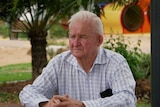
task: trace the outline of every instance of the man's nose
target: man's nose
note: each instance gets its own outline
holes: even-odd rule
[[[78,37],[77,36],[74,40],[74,45],[78,46],[79,44],[80,46],[80,38]]]

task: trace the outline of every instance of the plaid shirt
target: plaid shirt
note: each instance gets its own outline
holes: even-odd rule
[[[60,54],[54,57],[43,70],[42,74],[36,79],[32,85],[28,85],[24,87],[24,88],[20,93],[20,100],[22,104],[26,107],[39,107],[38,105],[40,102],[47,101],[51,98],[58,92],[61,96],[62,95],[68,94],[71,98],[79,100],[83,102],[86,106],[87,107],[135,107],[136,103],[135,88],[135,81],[132,74],[127,62],[123,56],[112,51],[103,49],[104,48],[99,48],[99,52],[93,65],[88,74],[84,71],[70,51],[67,51]],[[113,95],[109,97],[101,98],[100,93],[107,89],[112,89]]]

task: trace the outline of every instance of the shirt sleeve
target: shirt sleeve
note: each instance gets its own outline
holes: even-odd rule
[[[19,96],[21,104],[26,107],[39,107],[39,103],[42,102],[49,101],[53,96],[54,95],[56,94],[57,86],[56,74],[55,72],[57,68],[55,64],[54,68],[52,63],[49,63],[45,69],[44,67],[42,74],[38,77],[37,78],[33,83],[32,85],[28,85],[24,87],[22,91],[20,92]]]
[[[123,60],[118,66],[117,64],[117,69],[111,73],[111,84],[113,95],[109,97],[101,98],[95,100],[83,101],[86,107],[136,107],[136,103],[135,88],[135,81],[134,79],[131,71],[126,60]]]

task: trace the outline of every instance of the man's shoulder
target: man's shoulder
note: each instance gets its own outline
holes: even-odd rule
[[[70,50],[63,52],[53,57],[50,62],[53,66],[53,64],[59,65],[64,64],[75,65],[76,63],[76,59],[75,58],[70,51]]]
[[[119,53],[108,49],[104,49],[104,54],[105,52],[106,57],[112,60],[119,61],[125,60],[124,56]]]
[[[60,59],[63,60],[64,60],[68,58],[73,56],[72,55],[70,51],[70,50],[66,51],[65,51],[59,54],[58,54],[54,57],[52,58],[55,59],[53,58],[57,59],[58,57],[59,61]]]

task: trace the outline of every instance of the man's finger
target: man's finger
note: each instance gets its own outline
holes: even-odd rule
[[[57,104],[60,104],[61,101],[58,99],[53,99],[53,102]]]
[[[64,97],[69,98],[69,95],[65,94],[67,95],[64,95]]]
[[[65,96],[61,96],[57,95],[52,98],[57,99],[59,99],[61,101],[68,101],[68,95],[67,97]]]

